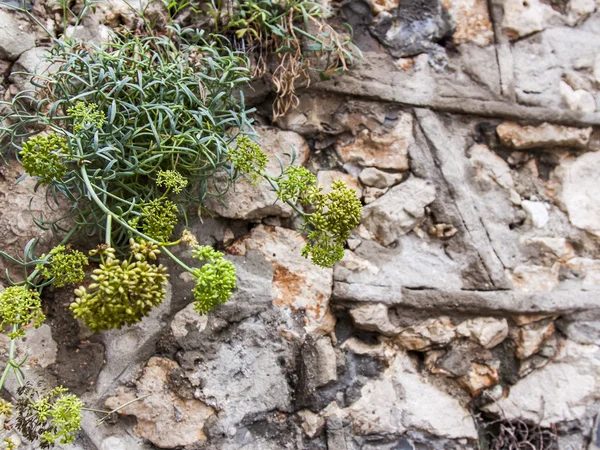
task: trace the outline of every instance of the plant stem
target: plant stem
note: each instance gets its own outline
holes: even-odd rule
[[[16,344],[16,339],[10,339],[9,354],[7,364],[0,379],[0,391],[3,387],[9,372],[13,369],[15,350]],[[19,329],[15,323],[13,326],[13,334]]]

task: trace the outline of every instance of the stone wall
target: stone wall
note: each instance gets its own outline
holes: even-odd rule
[[[271,98],[267,87],[249,91],[264,149],[273,157],[295,148],[298,163],[305,164],[325,185],[341,177],[357,190],[365,205],[362,223],[351,237],[343,260],[333,269],[317,268],[298,254],[303,244],[292,209],[278,203],[266,186],[242,183],[220,203],[208,205],[215,214],[191,225],[202,242],[225,248],[238,270],[238,290],[230,301],[205,317],[196,316],[189,305],[192,280],[172,277],[168,300],[141,325],[91,336],[68,317],[69,292],[54,292],[49,325],[31,333],[26,345],[35,356],[27,369],[31,377],[49,378],[72,387],[92,406],[113,408],[139,396],[151,394],[120,411],[122,417],[98,426],[94,413],[86,413],[80,440],[70,449],[129,450],[161,448],[278,450],[283,449],[374,450],[495,448],[506,433],[528,433],[532,448],[595,449],[600,389],[600,111],[600,3],[590,0],[371,0],[336,3],[336,19],[349,21],[364,56],[345,74],[302,90],[298,107],[273,124],[270,118]],[[19,70],[34,68],[46,43],[29,23],[0,9],[0,69],[6,79],[1,88],[6,99],[27,85]],[[1,168],[0,223],[3,247],[20,248],[37,232],[22,211],[29,197],[22,185],[13,186],[20,168],[15,163]],[[135,20],[120,0],[111,0],[76,31],[91,40],[101,40],[109,27]]]

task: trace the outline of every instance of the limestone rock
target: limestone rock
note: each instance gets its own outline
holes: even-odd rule
[[[580,257],[576,257],[569,260],[566,265],[571,270],[581,276],[583,276],[583,287],[591,289],[600,289],[600,260]]]
[[[547,427],[560,422],[576,420],[584,416],[588,408],[600,399],[600,351],[596,345],[583,345],[567,340],[554,360],[541,369],[533,372],[511,387],[508,395],[497,402],[489,405],[485,408],[498,414],[507,419],[515,419],[528,420],[543,427]]]
[[[25,20],[21,20],[17,14],[8,11],[4,9],[0,9],[0,59],[12,61],[16,60],[23,53],[35,47],[35,34],[29,30],[30,26]]]
[[[512,273],[507,270],[507,276],[515,288],[527,292],[537,292],[550,291],[556,288],[559,283],[558,277],[559,273],[559,264],[549,267],[530,265],[520,265],[516,267]]]
[[[207,196],[204,205],[210,211],[222,217],[233,219],[255,220],[270,216],[278,216],[289,217],[292,213],[292,208],[278,200],[269,183],[263,179],[256,187],[250,180],[240,179],[236,185],[230,188],[226,194],[220,197]],[[305,140],[295,132],[278,130],[274,128],[256,127],[260,137],[260,145],[269,158],[266,171],[272,175],[278,175],[281,171],[277,155],[285,165],[289,162],[289,157],[284,154],[294,150],[296,154],[295,165],[302,165],[306,163],[309,153],[309,148]],[[217,182],[222,181],[224,189],[227,180],[217,180]]]
[[[149,360],[140,379],[136,381],[136,390],[121,387],[118,394],[106,400],[106,406],[112,410],[139,397],[150,394],[146,398],[132,403],[119,411],[119,414],[136,416],[138,423],[134,430],[142,438],[147,439],[160,448],[173,448],[193,444],[207,439],[204,430],[205,422],[216,412],[210,407],[197,399],[182,399],[169,388],[169,375],[179,367],[177,363],[165,358],[154,357]]]
[[[521,202],[521,206],[526,213],[529,219],[533,225],[537,228],[542,228],[548,223],[549,219],[549,215],[547,206],[542,202],[525,200]]]
[[[383,11],[389,11],[397,8],[399,4],[399,0],[369,0],[368,2],[371,7],[373,12],[377,14]]]
[[[407,181],[390,189],[386,194],[364,208],[363,213],[362,223],[373,235],[377,241],[386,246],[397,240],[401,236],[409,232],[420,223],[425,214],[425,207],[434,201],[436,197],[434,185],[428,181],[411,176]]]
[[[600,53],[598,53],[595,58],[594,62],[593,71],[594,79],[596,83],[600,84]]]
[[[319,415],[314,413],[307,409],[298,412],[298,414],[302,419],[302,423],[301,425],[304,432],[309,438],[313,438],[319,434],[322,430],[325,424],[325,419]]]
[[[424,351],[436,347],[440,347],[448,344],[456,338],[456,328],[452,323],[448,317],[443,316],[436,319],[432,318],[420,323],[406,328],[395,338],[395,342],[399,345],[408,350]]]
[[[350,310],[350,314],[355,325],[359,328],[370,331],[374,331],[389,336],[393,336],[399,333],[402,330],[392,324],[389,317],[388,307],[380,303],[373,304],[366,304]]]
[[[26,366],[37,366],[45,368],[56,362],[58,347],[52,336],[52,330],[48,324],[44,324],[40,328],[28,330],[26,335],[22,341],[18,341],[18,350],[17,354],[23,357],[27,356]]]
[[[572,246],[565,238],[555,237],[532,237],[524,240],[523,243],[528,246],[536,247],[539,251],[541,260],[547,265],[552,265],[556,262],[565,263],[574,257],[575,257],[575,252]]]
[[[332,183],[337,180],[340,180],[346,183],[347,186],[355,190],[357,197],[360,198],[362,197],[362,188],[355,177],[349,174],[337,171],[331,170],[326,171],[319,171],[317,174],[317,181],[319,185],[323,187],[323,192],[326,193],[330,192]]]
[[[539,0],[529,0],[525,1],[519,0],[503,0],[504,11],[504,15],[502,23],[502,27],[505,34],[512,40],[529,35],[535,32],[543,30],[547,26],[548,22],[559,17],[559,13],[555,11],[548,5]]]
[[[431,384],[420,374],[411,358],[404,351],[397,351],[396,355],[390,362],[381,379],[369,381],[361,390],[361,398],[346,409],[355,433],[360,435],[383,434],[401,434],[410,429],[417,429],[437,436],[475,439],[477,435],[473,420],[467,410],[454,397]]]
[[[568,214],[570,222],[576,227],[584,230],[600,238],[600,183],[598,183],[598,173],[600,173],[600,152],[590,152],[575,158],[566,159],[558,166],[553,175],[559,186],[559,194],[557,199],[562,207]]]
[[[508,335],[509,330],[507,320],[490,317],[476,317],[478,318],[468,319],[457,326],[456,331],[458,335],[470,338],[485,348],[490,349],[503,342]]]
[[[494,183],[508,191],[511,200],[513,204],[520,204],[521,200],[520,196],[515,189],[515,184],[510,167],[506,162],[486,146],[478,143],[469,149],[470,159],[471,165],[475,168],[478,179],[485,181],[489,183]]]
[[[365,204],[369,204],[374,202],[376,200],[384,195],[390,189],[380,189],[372,187],[366,187],[363,191],[363,199]]]
[[[341,159],[346,163],[355,163],[362,166],[375,167],[383,169],[408,170],[408,147],[415,141],[412,133],[413,123],[411,114],[402,113],[399,118],[397,123],[389,132],[382,134],[365,129],[358,133],[353,142],[345,143],[340,140],[336,143],[336,150]]]
[[[188,334],[190,329],[195,329],[199,332],[201,332],[206,328],[208,321],[208,315],[201,315],[193,309],[194,305],[195,304],[191,303],[176,314],[171,322],[171,330],[174,337],[178,340],[184,339]]]
[[[463,376],[458,378],[457,380],[460,385],[467,389],[472,396],[476,396],[482,391],[496,385],[499,381],[499,373],[498,369],[488,365],[475,362],[471,362],[471,369]]]
[[[362,183],[366,186],[382,189],[390,187],[401,182],[403,178],[403,174],[399,173],[391,173],[383,171],[373,167],[368,167],[361,171],[359,178]]]
[[[448,11],[456,26],[453,36],[452,36],[454,43],[459,44],[471,42],[481,46],[485,46],[489,45],[494,36],[488,10],[487,2],[483,0],[443,0],[442,3],[445,9]]]
[[[566,147],[569,148],[582,149],[587,147],[592,132],[592,128],[582,128],[570,127],[545,123],[538,126],[521,126],[513,122],[503,122],[496,129],[498,135],[505,146],[519,150],[526,150],[540,148]]]
[[[570,110],[585,113],[593,113],[596,109],[596,102],[594,96],[589,92],[583,89],[574,89],[562,80],[560,83],[560,94]]]
[[[538,352],[542,344],[553,334],[555,329],[554,323],[551,319],[545,321],[535,322],[513,330],[511,332],[511,339],[515,342],[516,348],[515,347],[516,356],[520,359],[525,359],[530,357]]]
[[[11,255],[22,255],[26,244],[33,238],[39,238],[38,255],[42,252],[49,250],[52,245],[56,243],[51,230],[42,230],[35,223],[33,219],[41,217],[48,222],[58,220],[68,213],[67,202],[56,206],[51,198],[47,199],[43,188],[34,193],[36,180],[30,177],[25,178],[17,184],[17,180],[22,176],[24,170],[17,161],[11,161],[0,167],[0,236],[2,236],[2,250]],[[4,258],[0,258],[0,269],[3,273],[8,266],[7,262]],[[22,273],[20,269],[14,271],[17,281]],[[58,201],[63,200],[59,195]],[[68,225],[64,221],[62,225]]]
[[[285,228],[257,225],[249,234],[234,242],[227,250],[232,254],[245,255],[247,251],[255,250],[262,254],[268,262],[272,264],[274,270],[272,283],[273,301],[277,307],[288,307],[293,311],[302,310],[306,316],[305,324],[307,331],[325,334],[330,332],[335,324],[335,320],[329,309],[329,300],[331,295],[333,270],[316,266],[308,259],[301,256],[300,251],[305,244],[305,239],[295,231]]]

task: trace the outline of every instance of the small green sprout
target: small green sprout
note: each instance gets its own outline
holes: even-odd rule
[[[68,249],[63,244],[52,249],[49,253],[49,259],[47,264],[39,267],[44,277],[48,279],[53,279],[54,286],[61,287],[67,284],[72,284],[81,282],[85,277],[84,267],[88,265],[88,259],[83,253],[77,250]],[[46,256],[42,254],[42,259]]]
[[[74,120],[73,130],[76,134],[91,126],[97,128],[101,128],[105,123],[105,116],[104,112],[98,110],[98,105],[93,103],[77,102],[74,107],[70,107],[67,111],[68,115]]]
[[[23,286],[11,286],[0,292],[0,328],[10,327],[12,330],[8,335],[11,340],[25,336],[25,328],[32,323],[35,328],[39,328],[45,320],[45,316],[42,311],[42,307],[39,292],[30,290]]]
[[[233,289],[236,289],[236,270],[234,265],[229,261],[225,259],[223,253],[215,250],[209,246],[198,246],[191,252],[195,259],[206,262],[200,269],[196,269],[194,273],[197,283],[193,291],[195,300],[194,305],[194,310],[203,315],[214,309],[218,305],[224,303],[231,297]]]
[[[22,151],[19,153],[22,165],[28,174],[39,178],[43,184],[49,184],[58,182],[65,176],[67,169],[63,161],[63,157],[69,153],[66,139],[56,134],[38,135],[31,138],[23,144]]]

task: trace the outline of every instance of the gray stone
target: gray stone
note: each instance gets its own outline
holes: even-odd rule
[[[31,82],[32,74],[38,75],[42,77],[55,70],[50,63],[44,59],[48,54],[49,48],[45,47],[34,47],[22,53],[12,67],[9,82],[19,91],[34,91],[35,87]]]
[[[369,167],[362,170],[359,176],[360,180],[364,185],[380,189],[382,189],[390,187],[401,182],[403,178],[403,174],[395,173],[388,173],[373,167]]]
[[[575,420],[583,418],[590,407],[600,399],[598,388],[600,369],[600,351],[596,345],[583,345],[567,340],[562,347],[554,360],[541,369],[533,372],[510,388],[508,396],[486,407],[490,411],[496,412],[506,419],[514,419],[529,420],[543,427],[548,427],[559,422]]]
[[[0,8],[0,59],[12,61],[16,60],[23,53],[35,47],[35,35],[32,31],[32,26],[20,18],[18,14],[10,12]]]
[[[425,207],[435,200],[435,185],[425,180],[415,177],[411,177],[403,183],[390,189],[387,193],[364,208],[363,212],[362,223],[373,235],[378,242],[385,246],[389,245],[413,229],[423,220],[425,213]]]
[[[478,318],[469,319],[459,324],[456,329],[458,335],[470,338],[485,348],[489,349],[494,347],[501,343],[508,335],[509,331],[508,324],[506,319],[499,319],[492,317],[476,317]]]
[[[350,314],[355,325],[359,328],[369,331],[374,331],[389,336],[393,336],[399,333],[402,329],[392,324],[389,317],[388,306],[378,303],[361,305],[360,307],[351,309]]]
[[[457,399],[428,382],[418,371],[413,361],[403,351],[398,350],[390,362],[381,379],[369,381],[361,390],[361,398],[346,409],[349,418],[352,422],[354,431],[359,435],[384,434],[402,434],[408,429],[418,429],[436,436],[476,439],[477,434],[473,420],[468,412]]]

